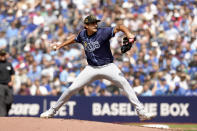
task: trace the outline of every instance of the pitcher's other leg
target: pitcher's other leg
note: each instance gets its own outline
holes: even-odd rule
[[[123,76],[122,72],[119,69],[115,64],[111,64],[111,65],[102,70],[103,75],[107,78],[105,79],[107,79],[111,81],[119,87],[123,89],[124,89],[124,92],[125,90],[127,96],[130,101],[135,107],[139,117],[141,121],[148,120],[150,120],[156,116],[156,114],[147,113],[144,111],[144,107],[143,106],[138,99],[134,91],[128,82]]]
[[[56,103],[56,104],[47,111],[41,114],[40,117],[45,118],[49,118],[53,117],[56,113],[56,112],[62,105],[68,101],[70,97],[74,94],[84,86],[89,83],[90,83],[96,79],[96,74],[97,74],[95,70],[91,67],[90,66],[86,66],[84,70],[80,73],[71,85],[67,90],[65,90]]]
[[[129,83],[123,75],[119,68],[114,64],[110,64],[110,65],[105,68],[104,67],[103,73],[104,77],[109,80],[111,81],[120,88],[121,88],[125,91],[127,96],[130,101],[135,107],[137,111],[143,109],[143,106],[138,99],[133,89],[130,85]]]
[[[86,66],[86,67],[77,77],[68,89],[63,92],[63,93],[56,103],[53,107],[55,110],[58,110],[63,104],[69,100],[69,98],[73,95],[83,87],[89,83],[93,82],[96,78],[96,74],[95,70],[91,67],[90,66]]]

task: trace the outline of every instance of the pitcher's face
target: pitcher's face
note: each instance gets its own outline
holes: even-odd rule
[[[94,33],[97,32],[98,25],[97,22],[93,22],[95,23],[86,24],[85,26],[87,30]]]

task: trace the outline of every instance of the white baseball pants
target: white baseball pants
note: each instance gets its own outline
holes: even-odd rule
[[[137,111],[142,110],[143,108],[143,106],[138,99],[133,89],[128,82],[123,76],[122,72],[120,70],[114,63],[111,63],[106,65],[97,67],[87,65],[84,70],[80,73],[71,85],[67,90],[65,90],[56,103],[53,108],[57,111],[64,103],[68,101],[70,97],[86,85],[98,79],[106,79],[114,83],[117,87],[121,88],[125,91],[127,96],[130,101],[135,107]]]

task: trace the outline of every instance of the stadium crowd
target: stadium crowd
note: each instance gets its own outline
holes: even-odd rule
[[[123,24],[129,28],[137,37],[137,42],[127,54],[122,55],[120,52],[120,47],[123,35],[121,32],[111,39],[111,46],[115,61],[138,95],[144,96],[165,95],[172,95],[197,96],[197,2],[194,0],[0,0],[0,49],[5,49],[9,52],[7,57],[12,64],[16,72],[14,86],[14,94],[25,95],[59,95],[66,90],[86,64],[85,56],[83,48],[80,44],[75,44],[56,51],[51,50],[50,46],[50,42],[56,42],[60,43],[69,38],[70,34],[79,32],[83,27],[83,18],[89,14],[93,14],[103,21],[98,24],[102,27],[107,26],[114,26],[118,24]],[[83,88],[77,95],[96,96],[124,95],[124,93],[109,81],[105,80],[98,80]]]

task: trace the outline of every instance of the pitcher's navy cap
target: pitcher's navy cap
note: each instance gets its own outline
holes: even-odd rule
[[[84,20],[84,24],[88,24],[98,22],[102,21],[100,20],[99,20],[95,17],[97,16],[91,15],[87,16]]]

